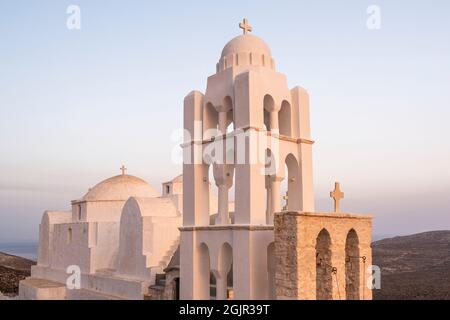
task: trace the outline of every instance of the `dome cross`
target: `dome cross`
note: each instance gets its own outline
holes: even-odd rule
[[[240,27],[243,31],[244,36],[246,34],[248,33],[246,32],[252,32],[252,28],[250,24],[248,24],[248,21],[245,17],[242,22],[239,25],[239,29]]]
[[[122,171],[122,175],[125,175],[127,170],[127,169],[123,164],[122,167],[119,169]]]

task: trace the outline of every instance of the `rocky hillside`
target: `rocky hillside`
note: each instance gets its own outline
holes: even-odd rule
[[[372,246],[373,250],[373,264],[380,266],[382,274],[381,281],[381,290],[374,290],[374,299],[443,299],[450,300],[450,231],[435,231],[407,236],[397,237],[374,242]]]
[[[7,296],[13,296],[18,294],[18,287],[19,281],[29,276],[30,274],[31,266],[35,264],[35,262],[27,259],[6,254],[0,252],[0,294]]]

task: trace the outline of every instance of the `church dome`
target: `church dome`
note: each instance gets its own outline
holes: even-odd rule
[[[237,67],[238,72],[241,72],[247,68],[252,67],[261,67],[275,70],[275,62],[272,56],[269,46],[260,38],[251,34],[246,33],[234,38],[226,44],[222,51],[220,59],[216,66],[216,73],[221,72],[230,68]]]
[[[266,43],[260,38],[251,34],[244,34],[234,38],[226,44],[221,54],[221,58],[225,57],[231,54],[246,53],[252,53],[264,55],[267,57],[271,57],[271,53],[270,49]]]
[[[146,181],[134,176],[123,174],[108,179],[101,182],[89,190],[87,194],[80,201],[125,201],[132,197],[152,198],[160,196],[157,191],[152,188]]]

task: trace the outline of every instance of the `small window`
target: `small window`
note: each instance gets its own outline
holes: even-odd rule
[[[67,244],[70,244],[72,241],[72,228],[69,227],[67,237]]]
[[[78,220],[80,221],[82,220],[82,216],[81,205],[79,205],[77,206],[78,216]]]
[[[168,185],[166,185],[166,194],[169,195],[170,193],[170,186]]]

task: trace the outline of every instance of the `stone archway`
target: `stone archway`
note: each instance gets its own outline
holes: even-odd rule
[[[346,300],[360,300],[360,260],[359,239],[357,234],[355,230],[351,229],[347,235],[345,247],[345,252],[346,256],[345,261],[345,280]]]
[[[329,233],[326,229],[322,229],[316,239],[316,300],[332,300],[332,266],[331,255],[332,257],[331,248],[331,238]]]

